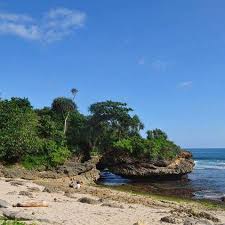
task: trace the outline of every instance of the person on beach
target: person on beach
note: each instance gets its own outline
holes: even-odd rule
[[[81,183],[83,183],[79,181],[75,181],[72,177],[71,182],[69,186],[72,188],[76,189],[80,189],[81,187]]]

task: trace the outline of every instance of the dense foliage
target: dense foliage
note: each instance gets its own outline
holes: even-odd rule
[[[72,89],[72,98],[59,97],[55,99],[50,107],[45,107],[41,109],[33,109],[28,99],[16,98],[12,98],[9,100],[0,99],[0,160],[7,163],[22,162],[27,168],[40,167],[53,167],[64,163],[69,157],[74,156],[85,159],[89,158],[92,155],[102,155],[114,149],[128,152],[135,157],[155,159],[173,158],[179,153],[180,148],[170,141],[165,133],[159,129],[147,131],[147,137],[143,138],[140,134],[140,130],[144,129],[144,125],[140,120],[138,116],[133,114],[133,110],[125,103],[109,101],[95,103],[90,106],[89,110],[90,114],[86,116],[79,112],[75,103],[74,98],[77,92],[77,89]]]

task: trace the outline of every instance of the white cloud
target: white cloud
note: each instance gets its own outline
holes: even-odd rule
[[[185,81],[178,84],[179,89],[180,88],[188,88],[192,87],[193,83],[192,81]]]
[[[68,35],[76,29],[83,27],[86,19],[86,14],[82,12],[69,10],[70,9],[61,8],[57,8],[59,9],[50,10],[45,16],[43,20],[43,24],[42,28],[43,36],[44,39],[49,42],[59,40]]]
[[[86,13],[74,10],[70,10],[65,8],[56,8],[58,9],[53,9],[48,12],[40,19],[36,21],[35,19],[27,15],[20,14],[0,13],[0,34],[15,35],[25,39],[40,41],[47,42],[51,42],[63,39],[66,35],[67,36],[76,30],[84,26],[86,19]]]
[[[33,25],[31,26],[27,26],[23,24],[5,23],[1,24],[0,25],[0,34],[7,34],[16,35],[23,38],[33,40],[39,40],[41,38],[41,34],[38,27]]]

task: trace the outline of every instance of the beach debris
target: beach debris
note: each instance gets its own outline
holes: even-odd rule
[[[1,200],[0,198],[0,208],[7,208],[11,206],[9,203],[4,200]]]
[[[12,206],[15,207],[48,207],[48,203],[45,201],[37,201],[35,202],[30,202],[18,203]]]
[[[100,204],[100,201],[98,200],[86,197],[81,197],[83,198],[78,199],[79,202],[88,204],[97,205],[95,204]]]

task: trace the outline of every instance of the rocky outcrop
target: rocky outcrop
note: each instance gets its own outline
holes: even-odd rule
[[[118,152],[114,151],[104,156],[99,163],[98,166],[100,169],[107,168],[113,173],[127,177],[142,178],[148,178],[171,179],[175,179],[180,178],[189,173],[193,170],[194,166],[194,162],[192,159],[192,154],[186,151],[182,151],[174,160],[156,160],[138,159],[131,156],[125,152]]]
[[[85,183],[89,183],[94,182],[98,179],[100,175],[100,171],[96,169],[96,165],[99,159],[97,158],[93,158],[89,160],[84,162],[72,161],[72,160],[67,162],[63,165],[53,169],[44,171],[31,170],[27,170],[20,165],[16,165],[11,167],[3,167],[3,165],[0,169],[0,173],[2,177],[11,178],[20,178],[28,180],[37,180],[41,178],[44,179],[58,179],[68,177],[77,177],[77,179],[82,181]],[[21,185],[20,183],[16,182],[15,181],[14,185],[17,186]]]

